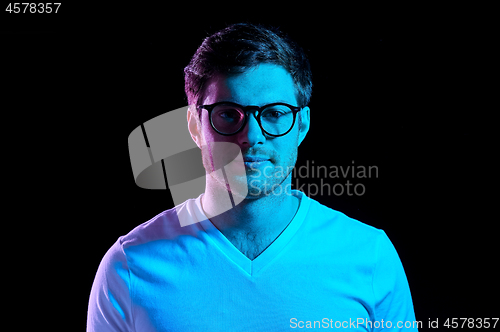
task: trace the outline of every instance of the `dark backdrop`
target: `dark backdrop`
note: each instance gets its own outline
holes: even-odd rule
[[[485,36],[490,26],[487,18],[472,22],[475,14],[462,11],[413,8],[304,8],[304,4],[290,9],[264,7],[254,4],[243,7],[223,7],[178,9],[173,6],[153,7],[136,3],[134,7],[118,5],[109,8],[63,4],[58,15],[2,14],[2,63],[7,84],[2,98],[5,158],[3,162],[8,199],[5,207],[14,209],[15,223],[32,256],[21,259],[22,251],[8,255],[16,269],[28,260],[40,282],[31,285],[38,291],[36,298],[41,304],[56,297],[62,301],[57,311],[84,329],[89,292],[100,260],[117,238],[159,213],[174,206],[168,191],[142,190],[134,184],[126,140],[133,129],[153,117],[187,105],[183,87],[183,69],[204,37],[231,23],[245,21],[276,25],[293,37],[308,52],[313,72],[310,132],[299,149],[297,166],[306,164],[347,166],[351,165],[378,166],[378,178],[352,180],[363,184],[366,190],[363,196],[333,195],[313,196],[319,202],[368,224],[385,230],[401,257],[412,292],[416,316],[427,328],[428,320],[440,319],[440,328],[447,317],[498,317],[498,305],[490,301],[499,295],[495,271],[498,266],[495,224],[499,218],[489,210],[496,202],[496,148],[491,104],[486,101],[493,90],[488,82],[492,47]],[[317,178],[302,183],[320,183]]]

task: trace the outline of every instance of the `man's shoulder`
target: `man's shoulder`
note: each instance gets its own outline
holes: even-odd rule
[[[332,257],[338,255],[347,259],[352,263],[372,266],[377,259],[377,253],[379,249],[388,239],[386,233],[381,229],[375,227],[351,217],[344,213],[333,209],[316,201],[316,203],[311,204],[311,212],[306,223],[308,224],[303,241],[309,241],[312,247],[316,243],[326,244],[319,246],[320,250],[328,252],[327,257]]]
[[[358,239],[361,241],[374,240],[382,235],[382,236],[386,233],[381,229],[375,227],[359,220],[349,216],[342,212],[329,207],[311,198],[311,216],[313,219],[313,224],[318,228],[324,229],[325,232],[337,235],[340,235],[345,238]]]
[[[128,233],[120,238],[120,243],[124,248],[159,240],[172,240],[184,235],[194,235],[201,229],[199,223],[195,223],[186,226],[182,226],[179,220],[179,211],[189,204],[193,204],[194,199],[190,199],[170,209],[163,211],[147,221],[137,226]]]

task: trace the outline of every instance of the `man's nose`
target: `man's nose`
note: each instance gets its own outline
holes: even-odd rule
[[[255,113],[251,112],[247,112],[248,119],[246,124],[242,131],[241,131],[238,139],[240,144],[243,145],[253,146],[259,143],[265,143],[266,138],[255,116]]]

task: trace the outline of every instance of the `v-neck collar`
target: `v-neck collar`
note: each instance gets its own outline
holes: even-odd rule
[[[260,271],[278,255],[288,243],[303,223],[310,204],[310,199],[304,194],[297,190],[292,190],[292,194],[299,198],[299,207],[293,219],[278,237],[261,253],[252,261],[241,252],[219,231],[205,215],[201,207],[201,201],[202,193],[195,201],[196,208],[193,209],[197,219],[200,220],[200,223],[209,237],[226,256],[248,274],[254,276]]]

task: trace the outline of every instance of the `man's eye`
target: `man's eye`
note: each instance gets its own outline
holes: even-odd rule
[[[281,112],[283,111],[271,110],[273,111],[269,111],[265,112],[262,116],[264,117],[273,118],[278,118],[286,114],[287,113]]]
[[[227,110],[229,111],[224,111],[219,113],[219,116],[224,118],[228,118],[235,119],[239,118],[239,112],[238,112],[234,110]]]

